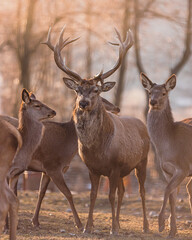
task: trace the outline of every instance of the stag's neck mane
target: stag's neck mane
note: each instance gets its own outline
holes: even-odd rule
[[[18,129],[21,134],[23,140],[23,144],[22,149],[27,149],[28,154],[30,154],[30,152],[34,152],[34,149],[36,149],[40,143],[40,142],[44,128],[42,122],[38,121],[36,121],[33,117],[29,115],[25,108],[24,104],[22,104],[19,112],[19,116],[18,121],[19,121],[18,125]]]
[[[73,116],[76,129],[78,137],[78,141],[84,146],[88,148],[89,148],[94,145],[97,146],[97,142],[99,144],[106,136],[107,134],[112,132],[113,130],[113,126],[109,116],[104,107],[102,103],[101,97],[100,96],[93,110],[89,111],[83,111],[77,107],[74,109]],[[111,129],[110,131],[108,130]]]
[[[148,113],[147,120],[147,125],[150,137],[153,143],[157,149],[160,149],[164,147],[164,144],[166,144],[166,140],[170,139],[172,136],[174,132],[174,126],[175,126],[170,105],[169,100],[167,100],[167,103],[165,108],[161,111],[150,109]]]

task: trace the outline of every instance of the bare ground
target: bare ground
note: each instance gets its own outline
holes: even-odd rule
[[[147,200],[146,202],[147,206],[148,218],[150,226],[150,233],[146,234],[142,233],[142,214],[141,203],[139,195],[135,194],[124,198],[122,208],[120,222],[121,228],[118,236],[110,236],[111,216],[111,211],[107,195],[99,194],[96,203],[94,214],[94,232],[91,234],[84,234],[74,227],[73,217],[66,199],[65,200],[61,193],[47,193],[43,203],[40,215],[40,221],[41,225],[40,228],[34,228],[31,223],[31,220],[36,202],[37,192],[28,191],[26,192],[20,191],[19,194],[20,203],[19,218],[18,240],[50,240],[71,239],[69,240],[78,239],[117,239],[140,240],[161,240],[167,237],[169,228],[168,225],[168,221],[166,221],[166,227],[163,233],[158,233],[158,220],[157,215],[162,202],[162,197],[158,194],[147,196]],[[178,199],[177,206],[177,216],[178,236],[174,239],[185,240],[192,239],[192,233],[190,208],[189,207],[188,200],[185,196],[184,199]],[[89,192],[79,194],[75,194],[74,199],[75,205],[83,224],[85,225],[88,213],[89,203]],[[8,240],[8,235],[3,234],[0,239]],[[169,206],[167,212],[167,219],[169,212]]]

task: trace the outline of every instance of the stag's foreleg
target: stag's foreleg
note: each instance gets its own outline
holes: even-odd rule
[[[119,180],[120,176],[119,170],[117,169],[115,170],[113,170],[113,171],[109,177],[110,190],[109,191],[109,200],[111,205],[112,215],[112,227],[111,234],[117,235],[119,232],[119,225],[117,220],[115,216],[115,196],[118,185]]]
[[[170,194],[169,199],[170,208],[171,212],[169,220],[170,222],[170,231],[169,235],[170,237],[174,237],[176,235],[177,231],[176,222],[176,218],[175,209],[176,203],[177,189],[176,189]]]
[[[143,230],[145,233],[149,231],[149,224],[147,218],[146,212],[145,197],[145,189],[144,185],[146,177],[146,171],[147,159],[146,159],[140,163],[137,167],[136,170],[136,174],[139,184],[139,190],[142,202],[143,216]]]
[[[39,222],[38,217],[39,219],[39,212],[41,207],[42,201],[45,195],[48,185],[50,181],[50,177],[47,175],[43,173],[42,172],[41,178],[39,190],[38,197],[38,199],[34,215],[32,219],[32,224],[36,227],[38,227],[40,225]]]
[[[124,194],[125,190],[124,184],[123,182],[123,178],[119,178],[118,187],[118,193],[117,191],[118,195],[117,209],[116,214],[116,219],[118,223],[120,229],[119,217],[120,213],[120,211],[121,207]]]
[[[172,194],[175,190],[178,186],[179,186],[186,176],[186,174],[182,171],[176,171],[169,182],[165,190],[163,204],[160,211],[159,216],[159,231],[162,232],[164,230],[165,226],[165,212],[167,201],[171,193]],[[170,232],[170,236],[172,234],[171,230]]]
[[[95,204],[96,198],[97,198],[98,186],[99,188],[100,175],[92,174],[94,173],[89,172],[89,174],[91,182],[91,186],[90,201],[89,213],[87,222],[86,226],[84,230],[85,233],[91,233],[93,226],[93,212]]]
[[[186,186],[189,197],[189,201],[191,212],[192,215],[192,178],[190,178],[190,179]]]
[[[76,224],[79,229],[82,229],[82,224],[78,215],[75,207],[74,204],[72,195],[66,184],[64,178],[63,173],[60,169],[57,170],[48,172],[49,177],[50,177],[59,189],[64,195],[67,199],[70,205],[75,221]]]

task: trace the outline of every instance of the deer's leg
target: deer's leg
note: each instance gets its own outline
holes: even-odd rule
[[[119,178],[118,187],[118,199],[117,208],[116,215],[116,219],[118,223],[120,229],[119,219],[120,211],[120,210],[124,194],[125,190],[124,184],[123,182],[123,178]]]
[[[146,177],[146,169],[147,159],[145,160],[139,164],[139,165],[136,169],[136,173],[135,171],[139,184],[139,188],[140,196],[142,201],[143,217],[143,232],[145,232],[145,233],[149,231],[149,224],[147,218],[146,212],[145,197],[145,189],[144,185]]]
[[[48,174],[59,189],[65,196],[67,199],[70,205],[74,218],[76,224],[79,229],[83,229],[81,228],[83,227],[76,210],[73,202],[73,198],[71,193],[66,184],[64,178],[63,173],[59,170],[60,171],[49,172]]]
[[[179,171],[175,173],[168,184],[165,190],[163,204],[160,211],[159,216],[159,232],[162,232],[164,230],[165,224],[165,212],[167,201],[171,193],[175,192],[174,191],[180,184],[184,179],[186,176],[186,174],[180,171]]]
[[[171,212],[170,219],[170,230],[169,235],[170,237],[174,237],[175,236],[177,231],[176,222],[176,217],[175,210],[176,200],[177,190],[173,190],[175,191],[171,193],[169,197],[169,200]]]
[[[119,171],[115,170],[117,171],[112,171],[114,172],[110,175],[109,180],[110,187],[109,194],[109,200],[111,205],[112,215],[112,227],[111,234],[117,235],[119,232],[119,225],[117,220],[115,216],[115,199],[116,189],[117,189],[120,176],[119,175]]]
[[[189,197],[189,201],[191,212],[192,215],[192,178],[190,178],[190,179],[186,186]]]
[[[84,230],[85,233],[91,233],[91,232],[93,228],[93,212],[95,204],[96,198],[97,198],[98,186],[99,188],[100,175],[96,175],[90,172],[89,173],[89,174],[91,182],[91,186],[90,201],[89,213],[87,222],[86,226]]]
[[[14,240],[16,239],[16,235],[18,222],[18,212],[19,202],[17,197],[13,192],[8,186],[7,184],[7,195],[9,204],[9,208],[10,224],[10,240]]]
[[[7,191],[4,188],[4,186],[1,186],[0,195],[1,195],[0,200],[0,235],[2,234],[3,228],[5,224],[5,220],[8,213],[9,208],[9,204],[7,199],[6,196],[6,192],[3,191]],[[5,232],[8,229],[4,229]]]
[[[39,219],[39,213],[41,206],[42,201],[45,195],[48,185],[50,181],[50,177],[47,175],[43,173],[42,172],[41,178],[39,190],[38,197],[38,199],[34,215],[32,219],[32,224],[36,227],[38,227],[40,225],[39,222],[38,217]]]

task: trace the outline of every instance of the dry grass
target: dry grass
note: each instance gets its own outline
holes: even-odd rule
[[[30,219],[32,218],[33,212],[36,202],[37,192],[19,192],[20,203],[19,218],[18,240],[50,240],[71,239],[69,240],[78,239],[117,239],[140,240],[163,240],[168,234],[168,222],[164,231],[164,232],[160,234],[158,233],[157,216],[149,217],[150,233],[146,234],[142,233],[142,217],[141,202],[138,195],[134,195],[128,198],[125,197],[123,202],[120,221],[121,227],[119,236],[114,237],[109,234],[111,222],[111,212],[107,195],[99,195],[96,204],[94,218],[94,224],[95,226],[93,234],[83,234],[74,227],[73,217],[66,199],[65,200],[61,193],[47,193],[43,203],[40,215],[40,220],[41,226],[39,229],[32,227]],[[177,216],[178,236],[174,239],[186,240],[192,239],[192,230],[190,226],[190,211],[187,198],[183,201],[177,203]],[[81,193],[74,196],[75,205],[82,221],[84,225],[87,219],[89,199],[89,193]],[[151,211],[155,211],[152,213],[158,213],[162,201],[161,197],[154,196],[147,199],[147,203],[148,215]],[[8,235],[3,235],[0,239],[8,240]]]

